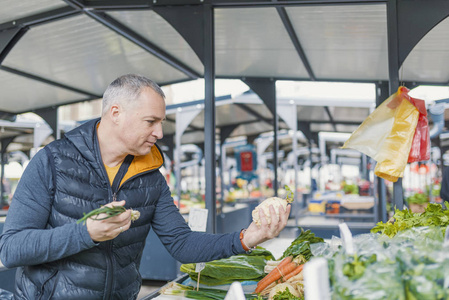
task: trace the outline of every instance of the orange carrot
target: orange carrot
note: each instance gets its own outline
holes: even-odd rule
[[[286,275],[282,278],[283,282],[285,282],[292,277],[298,274],[303,270],[303,266],[305,265],[302,264],[298,266],[297,266],[294,270]]]
[[[297,268],[298,265],[294,262],[291,262],[284,265],[280,268],[278,267],[274,269],[263,279],[260,281],[258,283],[255,290],[255,293],[259,293],[262,291],[269,285],[273,282],[279,279],[288,274]]]
[[[289,257],[286,257],[278,264],[276,268],[275,268],[263,278],[260,280],[258,284],[260,284],[262,283],[270,277],[268,276],[276,270],[281,268],[287,264],[292,262],[293,258],[292,256],[287,256]]]
[[[277,267],[280,268],[281,268],[285,265],[291,262],[293,258],[292,256],[288,256],[286,257],[279,263]]]

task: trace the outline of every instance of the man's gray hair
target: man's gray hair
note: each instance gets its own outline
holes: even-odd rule
[[[121,104],[127,107],[132,106],[134,101],[138,98],[143,88],[148,87],[158,93],[161,97],[165,99],[165,95],[162,89],[153,81],[143,76],[135,74],[127,74],[121,76],[116,79],[108,86],[103,95],[102,108],[102,116],[106,113],[113,104]]]

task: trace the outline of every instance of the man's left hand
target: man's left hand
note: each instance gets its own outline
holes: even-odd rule
[[[272,205],[269,207],[270,211],[270,217],[271,221],[268,225],[267,217],[261,208],[259,211],[261,225],[259,226],[252,222],[246,231],[243,238],[243,242],[247,247],[251,248],[263,242],[271,239],[278,236],[285,226],[286,226],[291,209],[291,205],[288,205],[285,211],[282,205],[279,208],[279,219],[275,210]]]

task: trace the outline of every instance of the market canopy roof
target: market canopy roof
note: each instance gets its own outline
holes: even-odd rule
[[[297,0],[283,1],[253,0],[172,0],[168,1],[72,0],[11,1],[3,0],[0,15],[0,87],[1,93],[0,110],[5,118],[20,113],[34,111],[41,115],[61,105],[100,98],[107,85],[116,77],[125,73],[137,73],[142,74],[164,85],[205,77],[211,60],[207,45],[213,40],[214,74],[216,78],[241,79],[252,88],[251,80],[264,79],[268,82],[279,80],[336,81],[382,83],[388,87],[388,80],[405,82],[409,84],[448,84],[449,72],[443,65],[449,55],[449,20],[445,19],[449,12],[449,3],[438,0],[429,1],[319,0],[313,1]],[[313,103],[297,108],[300,122],[311,123],[307,129],[315,134],[322,130],[350,132],[368,115],[370,109],[327,105],[318,103],[314,107]],[[270,110],[259,105],[240,103],[236,106],[217,108],[217,127],[230,126],[237,123],[243,124],[233,134],[253,134],[270,129]],[[204,114],[197,117],[189,128],[204,130]],[[211,23],[206,12],[213,10],[213,34],[207,31]],[[183,139],[189,140],[188,133]]]
[[[214,9],[215,73],[217,78],[244,78],[259,77],[276,79],[368,82],[389,81],[389,59],[396,56],[399,63],[404,61],[400,80],[408,82],[448,84],[449,70],[443,66],[449,55],[449,20],[444,19],[449,9],[443,1],[416,1],[412,4],[397,0],[398,6],[389,22],[396,22],[401,32],[392,37],[397,39],[400,53],[391,53],[388,43],[388,35],[394,33],[387,29],[390,1],[246,1],[228,0],[194,1],[190,0],[152,1],[123,1],[103,0],[89,1],[71,0],[11,1],[3,0],[0,15],[0,88],[2,92],[0,112],[19,113],[86,100],[100,98],[105,88],[114,78],[124,73],[139,73],[153,79],[162,85],[204,77],[203,62],[205,58],[203,38],[207,39],[202,26],[204,6],[210,5]],[[423,16],[432,15],[431,22],[423,21]],[[429,22],[436,26],[420,41],[421,36],[433,27]],[[408,26],[406,32],[403,27],[404,22]],[[421,18],[414,18],[419,11]],[[412,50],[408,48],[419,42]]]

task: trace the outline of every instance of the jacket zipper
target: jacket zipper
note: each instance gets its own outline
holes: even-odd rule
[[[107,241],[107,251],[107,280],[105,288],[105,294],[104,299],[109,300],[111,296],[114,280],[113,260],[112,256],[113,248],[113,241]],[[121,187],[120,183],[127,171],[127,170],[133,159],[134,156],[128,155],[120,168],[114,179],[111,187],[112,191],[112,200],[117,202],[117,194]],[[157,168],[144,172],[137,174],[127,179],[124,183],[138,176],[158,170],[164,163],[164,158],[162,154],[162,163],[158,168]],[[160,152],[163,153],[157,145],[156,145]],[[124,165],[126,166],[123,169],[122,166]],[[104,169],[103,167],[104,172],[106,173]],[[98,146],[98,144],[95,145]],[[107,173],[106,176],[107,179]]]
[[[114,280],[114,273],[113,250],[113,240],[105,242],[107,243],[107,280],[105,288],[105,294],[104,299],[109,300],[113,292]],[[112,191],[112,200],[115,201],[117,200],[117,194],[120,188],[120,183],[127,171],[129,166],[133,160],[133,156],[128,155],[125,160],[120,167],[114,179],[111,187]]]

